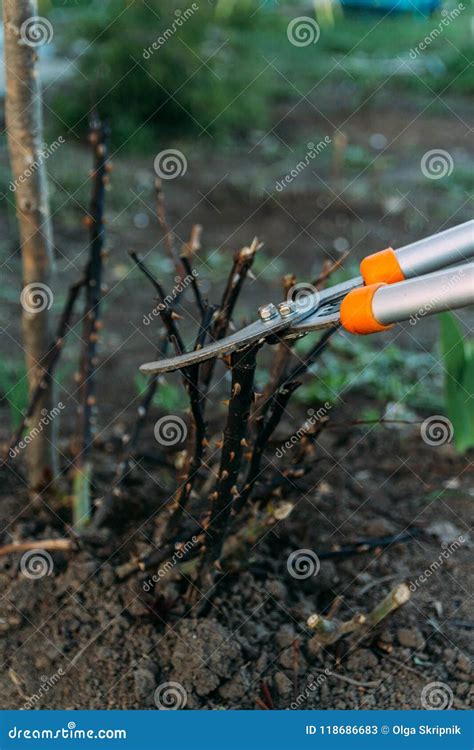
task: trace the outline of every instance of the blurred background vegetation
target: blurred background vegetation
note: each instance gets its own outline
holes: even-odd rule
[[[413,59],[409,55],[443,18],[440,12],[426,17],[412,8],[412,12],[377,16],[367,10],[342,8],[338,3],[313,5],[295,1],[282,4],[255,0],[214,0],[197,3],[198,10],[185,19],[172,40],[161,45],[158,52],[150,47],[193,3],[173,0],[146,3],[139,0],[105,0],[89,3],[78,0],[43,0],[42,5],[54,24],[58,49],[70,59],[77,57],[74,79],[53,97],[53,108],[68,127],[83,130],[87,125],[88,110],[93,102],[100,101],[101,110],[113,121],[115,142],[127,142],[127,148],[147,149],[153,136],[165,139],[171,134],[208,134],[220,139],[245,137],[257,128],[268,126],[275,101],[296,98],[330,73],[334,90],[350,77],[353,106],[358,106],[384,83],[384,96],[402,96],[411,91],[423,94],[432,92],[469,93],[474,89],[474,71],[465,64],[471,58],[472,32],[469,20],[461,18],[443,28],[442,33],[431,40],[427,49]],[[288,20],[297,13],[314,16],[323,29],[318,43],[299,48],[288,43],[286,35]],[[445,12],[455,4],[443,6]]]

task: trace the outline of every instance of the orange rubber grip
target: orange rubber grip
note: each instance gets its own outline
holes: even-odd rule
[[[342,326],[349,332],[354,334],[365,335],[387,330],[392,326],[381,324],[374,316],[372,310],[372,302],[375,292],[381,287],[386,285],[383,281],[369,286],[362,287],[355,289],[348,293],[341,304],[340,311],[340,318]]]
[[[396,254],[392,248],[388,248],[365,257],[360,264],[360,271],[366,285],[368,286],[372,284],[381,282],[389,284],[395,283],[406,279],[399,264]]]

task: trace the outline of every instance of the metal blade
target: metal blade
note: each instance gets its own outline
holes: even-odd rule
[[[227,354],[265,338],[290,326],[292,320],[280,318],[266,322],[257,321],[227,337],[209,344],[198,350],[170,358],[144,364],[139,369],[144,374],[155,374],[183,368],[219,356]]]
[[[363,277],[357,277],[327,290],[328,292],[332,291],[332,295],[328,295],[321,302],[318,308],[302,320],[294,322],[291,326],[291,333],[295,335],[300,334],[307,334],[339,323],[339,313],[341,302],[352,289],[364,286]]]
[[[284,318],[279,315],[267,321],[258,320],[235,333],[225,338],[206,345],[202,349],[170,358],[144,364],[139,369],[143,374],[152,375],[184,368],[207,360],[215,357],[225,355],[276,334],[280,334],[288,328],[288,335],[301,334],[331,325],[339,319],[336,311],[326,306],[333,301],[341,300],[352,288],[362,285],[363,281],[361,276],[307,297],[303,309],[298,309]],[[320,316],[318,320],[315,316],[320,308],[325,316],[329,316],[327,320]],[[306,319],[313,321],[310,325],[304,326]]]

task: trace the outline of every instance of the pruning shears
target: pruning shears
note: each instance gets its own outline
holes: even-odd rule
[[[276,305],[269,303],[258,308],[259,319],[235,333],[191,352],[170,358],[144,364],[139,368],[142,373],[150,375],[180,369],[266,341],[270,343],[298,338],[311,332],[341,326],[350,333],[364,335],[387,330],[397,323],[411,319],[416,320],[435,313],[463,307],[474,303],[474,262],[462,263],[474,257],[474,219],[455,227],[395,250],[390,247],[365,257],[360,264],[360,275],[319,292],[315,289],[301,300],[288,299]]]

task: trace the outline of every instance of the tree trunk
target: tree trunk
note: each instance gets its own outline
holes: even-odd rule
[[[37,0],[4,0],[3,18],[4,22],[6,77],[6,118],[8,143],[12,172],[11,190],[15,195],[20,238],[23,270],[22,317],[23,344],[26,357],[29,389],[31,393],[43,374],[42,362],[51,343],[49,310],[53,300],[50,283],[53,266],[53,244],[48,199],[46,171],[42,151],[43,129],[41,95],[37,66],[37,54],[38,36],[27,21],[37,14]],[[52,387],[47,387],[28,422],[28,428],[39,428],[27,449],[28,477],[31,489],[40,489],[51,482],[57,474],[55,443],[57,420],[44,418],[56,404]]]

